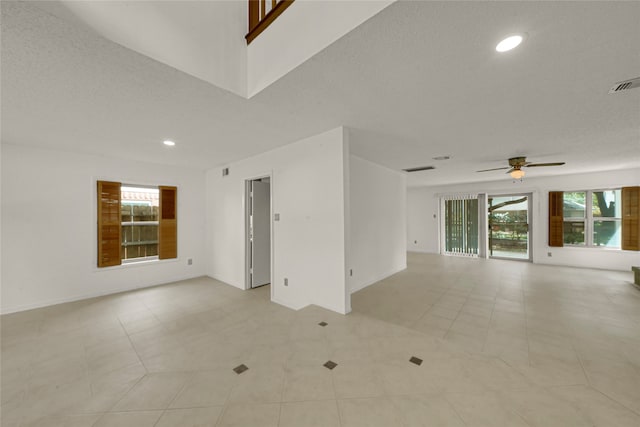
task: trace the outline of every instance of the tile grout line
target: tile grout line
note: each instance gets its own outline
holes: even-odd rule
[[[523,302],[523,307],[525,326],[525,335],[527,343],[527,365],[531,368],[531,351],[530,347],[529,328],[529,324],[527,312],[527,304],[525,292],[525,288],[523,284],[522,276],[520,275],[521,290],[522,294]]]
[[[96,420],[96,422],[91,426],[96,426],[102,418],[109,413],[115,412],[116,411],[112,411],[117,405],[118,403],[124,399],[129,392],[143,380],[146,376],[146,374],[141,377],[129,388],[128,388],[116,402],[106,411],[102,413],[101,417]]]
[[[449,405],[465,427],[470,427],[458,411],[453,403],[447,397],[448,392],[444,392],[443,394],[442,392],[442,397],[448,404]]]
[[[133,342],[132,341],[128,331],[127,331],[119,317],[118,316],[118,320],[121,325],[121,326],[125,332],[126,336],[139,361],[145,370],[146,374],[149,374],[149,371],[146,366],[138,352]]]
[[[162,413],[158,419],[154,424],[154,427],[158,424],[165,414],[165,413],[171,409],[172,404],[184,390],[187,386],[190,380],[195,376],[197,372],[192,372],[188,379],[185,382],[181,388],[180,388],[169,402],[167,406],[162,412]]]
[[[329,373],[331,379],[334,396],[334,401],[336,405],[338,417],[338,421],[341,427],[343,426],[342,417],[341,418],[340,408],[338,404],[338,395],[335,384],[334,373],[333,368]],[[323,336],[327,346],[327,350],[331,348],[330,343],[328,338],[328,334],[327,329],[323,327],[324,331]],[[329,360],[334,360],[332,359],[333,355],[329,350],[328,355]]]
[[[628,410],[637,415],[640,417],[640,412],[628,407],[628,406],[621,402],[620,402],[602,391],[598,388],[594,386],[590,386],[590,387],[607,398],[617,403]]]

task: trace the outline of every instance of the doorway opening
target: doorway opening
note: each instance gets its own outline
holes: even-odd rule
[[[530,261],[532,260],[531,230],[531,194],[517,194],[513,195],[488,195],[488,246],[490,258],[512,259]]]
[[[246,270],[245,274],[246,280],[245,289],[252,289],[271,284],[272,246],[271,241],[272,232],[271,211],[271,178],[267,176],[245,181],[246,233]]]

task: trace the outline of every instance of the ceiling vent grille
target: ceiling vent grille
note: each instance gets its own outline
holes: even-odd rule
[[[631,89],[636,88],[640,86],[640,77],[636,77],[638,78],[635,78],[620,82],[616,83],[609,91],[609,94],[624,91]]]
[[[432,170],[436,168],[433,166],[421,166],[423,167],[418,167],[406,169],[403,169],[404,171],[409,172],[417,172],[427,170]]]

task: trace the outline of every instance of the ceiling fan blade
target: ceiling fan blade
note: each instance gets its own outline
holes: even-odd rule
[[[483,170],[475,171],[478,172],[483,172],[499,170],[509,169],[509,167],[499,167],[501,168],[496,168]]]
[[[516,170],[516,168],[512,168],[506,172],[505,173],[505,174],[509,174],[515,170]]]
[[[527,167],[537,167],[556,166],[560,166],[565,164],[565,162],[555,162],[553,163],[533,163],[525,165]]]

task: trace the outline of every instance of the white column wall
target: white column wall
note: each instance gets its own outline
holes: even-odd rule
[[[349,280],[350,290],[354,292],[406,268],[406,220],[407,216],[406,185],[406,176],[402,173],[392,170],[355,156],[350,155],[350,255],[349,266],[353,273]]]
[[[272,266],[272,301],[297,309],[313,304],[341,313],[350,311],[346,296],[345,259],[345,212],[344,189],[345,175],[344,158],[345,130],[341,127],[229,165],[230,174],[224,178],[220,167],[206,173],[207,219],[206,245],[207,249],[207,275],[242,289],[245,285],[245,227],[244,186],[245,180],[263,176],[271,176],[272,212],[280,215],[280,221],[273,221]],[[288,286],[284,286],[284,278],[288,278]]]

